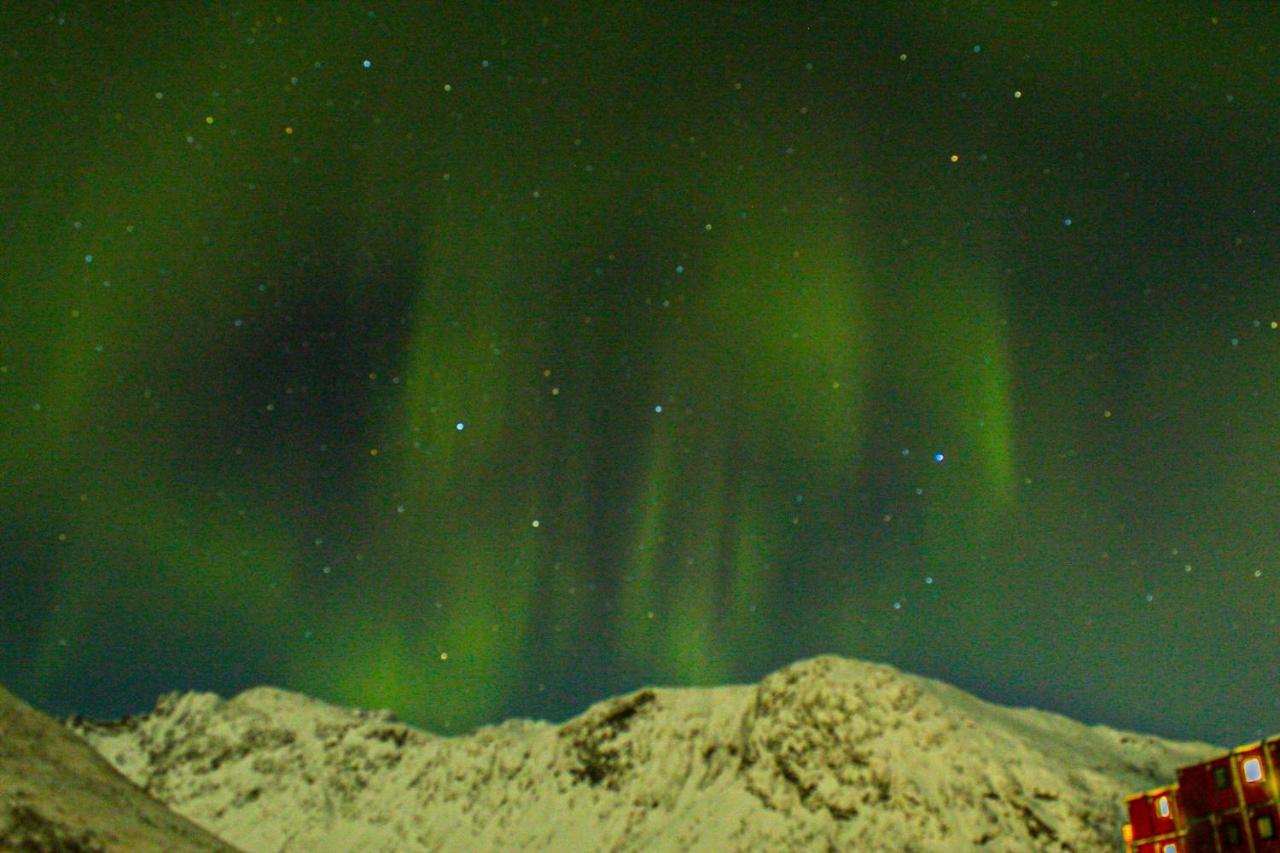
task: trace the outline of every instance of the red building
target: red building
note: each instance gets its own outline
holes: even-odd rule
[[[1280,853],[1280,734],[1267,740],[1236,748],[1230,752],[1177,770],[1177,783],[1125,798],[1130,822],[1123,827],[1127,853]]]

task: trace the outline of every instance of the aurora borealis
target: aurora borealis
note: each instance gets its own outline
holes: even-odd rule
[[[145,710],[165,691],[277,685],[343,704],[386,708],[433,731],[455,732],[516,715],[562,720],[601,698],[646,684],[745,683],[798,658],[826,652],[883,661],[1007,704],[1030,705],[1109,725],[1231,745],[1280,731],[1275,685],[1280,567],[1280,157],[1280,11],[1270,4],[1177,2],[613,3],[13,3],[0,6],[0,682],[46,709],[105,717]]]

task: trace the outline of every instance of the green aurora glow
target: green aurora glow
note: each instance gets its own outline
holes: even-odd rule
[[[1278,331],[1275,71],[1280,19],[1262,5],[1146,4],[824,4],[808,17],[767,4],[569,3],[500,7],[254,3],[172,6],[170,11],[44,3],[6,5],[1,149],[0,460],[0,680],[47,707],[108,716],[138,710],[170,688],[233,691],[268,682],[353,706],[387,707],[430,730],[458,731],[515,714],[562,718],[609,694],[646,685],[745,682],[800,656],[828,652],[887,661],[1002,701],[1037,705],[1091,721],[1234,744],[1280,728],[1280,710],[1252,675],[1275,666]]]

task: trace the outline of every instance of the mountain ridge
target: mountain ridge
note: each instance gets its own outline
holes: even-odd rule
[[[206,693],[169,694],[148,714],[105,724],[74,718],[68,724],[139,787],[203,827],[245,850],[755,850],[1119,850],[1123,795],[1168,782],[1176,768],[1224,750],[1211,744],[1178,742],[1077,722],[1051,712],[995,706],[950,685],[875,663],[826,655],[792,663],[752,685],[693,688],[648,687],[605,700],[562,724],[516,719],[447,738],[401,723],[388,711],[348,710],[278,688],[256,687],[228,700]]]

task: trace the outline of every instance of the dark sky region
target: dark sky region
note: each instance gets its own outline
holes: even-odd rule
[[[167,690],[236,691],[267,682],[344,704],[383,708],[442,734],[517,715],[562,720],[604,697],[641,686],[739,684],[819,652],[873,659],[952,682],[992,701],[1045,708],[1089,722],[1232,745],[1279,732],[1280,593],[1280,7],[1266,2],[677,2],[159,3],[5,2],[0,14],[0,681],[50,711],[110,718],[146,709]]]

